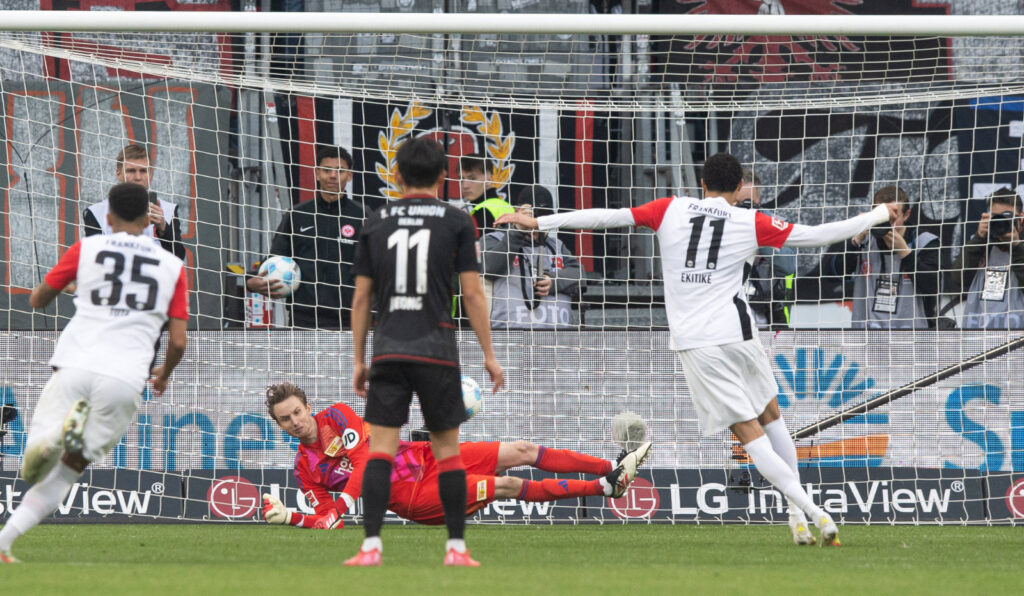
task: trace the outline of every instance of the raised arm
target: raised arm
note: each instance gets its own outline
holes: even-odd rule
[[[877,206],[869,212],[845,220],[812,226],[794,224],[791,231],[782,246],[797,247],[819,247],[829,245],[852,237],[876,225],[895,219],[896,203],[890,203]]]

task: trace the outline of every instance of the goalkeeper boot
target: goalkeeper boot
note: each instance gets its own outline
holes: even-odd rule
[[[16,558],[8,551],[0,551],[0,564],[7,564],[20,563],[20,561]]]
[[[84,446],[84,435],[85,427],[91,408],[86,400],[78,400],[72,407],[64,421],[63,430],[63,439],[64,451],[73,455],[81,456]]]
[[[454,566],[475,567],[479,567],[480,563],[471,558],[468,550],[460,552],[452,548],[448,550],[444,559],[444,566]]]
[[[838,538],[838,528],[830,516],[825,513],[816,518],[815,524],[819,530],[820,534],[820,546],[840,546],[840,542]]]
[[[57,446],[43,444],[30,447],[25,451],[21,474],[23,479],[29,484],[34,484],[46,477],[58,461],[61,454],[61,449]]]
[[[613,498],[619,498],[623,496],[635,477],[639,466],[645,461],[648,456],[652,446],[651,442],[645,442],[636,449],[626,454],[616,468],[606,476],[606,480],[612,487],[610,496]]]
[[[342,564],[345,566],[381,566],[381,550],[375,548],[367,551],[361,550],[353,557],[347,560]]]
[[[788,524],[792,533],[793,540],[796,545],[815,545],[816,539],[809,529],[808,522],[805,516],[801,513],[790,513]]]

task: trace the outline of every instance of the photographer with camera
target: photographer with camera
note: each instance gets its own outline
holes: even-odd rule
[[[582,276],[582,270],[577,259],[566,245],[553,233],[526,230],[517,225],[510,228],[503,226],[484,235],[482,239],[482,272],[485,278],[492,282],[491,323],[493,328],[524,329],[555,329],[569,327],[573,297],[579,293]],[[554,214],[553,198],[547,189],[537,186],[527,188],[518,194],[516,212],[532,216]]]
[[[954,263],[946,285],[950,292],[961,296],[965,304],[963,327],[974,329],[1024,329],[1024,247],[1021,243],[1024,211],[1020,197],[1011,189],[999,189],[989,197],[990,207],[987,213],[982,214],[976,233],[971,237]]]
[[[853,301],[852,327],[860,329],[914,329],[935,328],[938,290],[939,238],[934,234],[927,232],[916,233],[912,227],[907,225],[913,210],[907,194],[896,186],[887,186],[878,190],[873,197],[873,206],[896,202],[900,207],[900,216],[895,222],[875,227],[847,241],[830,247],[822,265],[822,272],[844,277],[853,281]]]

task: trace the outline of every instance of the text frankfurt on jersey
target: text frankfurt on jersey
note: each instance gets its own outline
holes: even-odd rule
[[[712,273],[699,273],[683,272],[681,275],[681,283],[709,285],[712,283]]]
[[[693,203],[688,206],[688,211],[695,213],[701,213],[712,217],[719,218],[731,219],[732,214],[728,210],[717,207]]]

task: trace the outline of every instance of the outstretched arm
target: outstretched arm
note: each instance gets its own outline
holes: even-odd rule
[[[587,209],[567,212],[535,218],[521,213],[504,214],[496,221],[498,225],[509,223],[518,224],[528,229],[539,229],[543,231],[563,228],[572,229],[600,229],[631,226],[637,225],[630,209]]]
[[[896,219],[896,202],[877,206],[869,212],[845,220],[812,226],[794,224],[792,230],[782,245],[792,247],[821,247],[850,238],[876,225]]]

